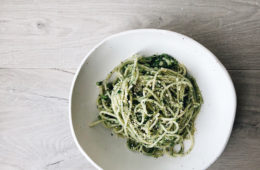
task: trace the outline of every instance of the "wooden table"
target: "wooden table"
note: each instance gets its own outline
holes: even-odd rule
[[[84,169],[91,170],[95,169],[79,152],[74,143],[69,129],[68,112],[68,100],[71,83],[76,69],[88,51],[97,43],[111,34],[130,29],[145,28],[156,28],[172,30],[188,35],[204,45],[212,51],[226,67],[231,75],[235,85],[238,97],[238,105],[234,128],[229,142],[223,154],[209,169],[214,170],[221,169],[252,170],[260,169],[260,20],[260,0],[213,0],[209,1],[195,0],[178,1],[174,0],[90,0],[86,1],[80,0],[71,1],[67,0],[0,0],[0,149],[0,170],[15,169],[31,170],[42,169]]]

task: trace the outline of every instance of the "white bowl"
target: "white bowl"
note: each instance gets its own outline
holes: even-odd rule
[[[186,36],[170,31],[150,29],[142,29],[123,32],[112,36],[104,40],[91,50],[82,63],[77,72],[72,86],[70,100],[70,118],[73,137],[79,149],[86,158],[98,169],[113,170],[143,170],[147,169],[152,170],[205,169],[211,165],[222,153],[227,143],[232,130],[236,108],[236,95],[232,81],[228,73],[224,67],[212,53],[196,41]],[[101,125],[91,128],[88,126],[92,121],[96,120],[98,113],[96,106],[96,99],[98,95],[98,89],[96,86],[96,82],[104,79],[109,72],[122,61],[136,53],[147,55],[166,53],[174,57],[186,66],[188,70],[195,78],[201,90],[204,102],[195,123],[196,130],[195,135],[195,144],[193,150],[187,155],[183,157],[176,157],[164,156],[156,159],[148,156],[128,150],[125,139],[115,136],[111,136],[110,130],[105,128]]]

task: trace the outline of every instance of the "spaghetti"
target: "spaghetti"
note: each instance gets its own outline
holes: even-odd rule
[[[193,134],[194,136],[194,122],[196,117],[200,110],[203,100],[199,89],[194,78],[188,74],[185,67],[172,57],[166,54],[156,55],[148,57],[139,57],[135,56],[123,62],[111,71],[105,80],[96,84],[99,86],[100,92],[97,101],[97,106],[100,111],[99,113],[98,120],[92,123],[91,127],[103,122],[105,127],[109,128],[115,133],[127,139],[127,145],[132,150],[156,157],[162,156],[166,153],[172,156],[184,155],[188,153],[192,150],[194,143]],[[192,145],[187,149],[184,145],[184,140],[190,140]]]

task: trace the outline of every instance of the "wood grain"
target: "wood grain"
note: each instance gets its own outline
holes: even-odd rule
[[[220,158],[216,161],[210,169],[223,169],[221,170],[239,169],[243,170],[244,169],[256,170],[260,168],[260,148],[259,144],[260,138],[260,108],[259,104],[260,98],[260,71],[249,70],[247,71],[239,71],[230,71],[237,92],[238,100],[237,112],[235,122],[230,140],[224,152]]]
[[[94,169],[80,154],[73,143],[68,124],[68,93],[73,75],[73,73],[62,70],[36,69],[0,69],[0,94],[5,97],[0,98],[0,108],[2,108],[0,112],[0,130],[1,134],[0,139],[0,166],[6,167],[14,169]],[[224,153],[220,158],[210,169],[255,169],[260,166],[260,148],[259,144],[260,138],[260,124],[259,103],[260,97],[259,93],[260,85],[260,71],[235,71],[230,72],[236,87],[238,98],[238,110],[232,135],[228,145]]]
[[[26,170],[45,169],[95,169],[81,155],[75,146],[70,133],[68,117],[68,94],[73,74],[57,70],[13,69],[0,69],[0,92],[2,97],[0,99],[0,135],[0,169],[22,169]]]
[[[171,30],[185,34],[200,42],[212,51],[228,69],[234,82],[238,97],[238,106],[236,119],[230,140],[223,154],[209,169],[214,170],[228,170],[232,169],[241,170],[247,169],[254,170],[260,169],[260,77],[260,0],[219,0],[205,1],[201,0],[193,1],[164,0],[160,1],[154,0],[77,0],[73,1],[55,0],[0,0],[0,120],[0,169],[6,170],[65,169],[85,169],[90,170],[95,169],[79,152],[72,140],[69,128],[68,115],[68,95],[73,76],[77,67],[85,55],[95,44],[111,34],[130,29],[147,28],[158,28]]]
[[[175,0],[164,0],[159,2],[156,0],[137,0],[133,1],[127,0],[121,1],[117,0],[87,1],[61,1],[57,0],[41,1],[3,1],[0,6],[0,42],[1,46],[0,53],[1,58],[0,67],[11,68],[76,68],[86,54],[94,45],[105,37],[114,33],[130,29],[145,28],[158,28],[172,30],[188,35],[199,41],[215,53],[228,69],[260,69],[260,63],[260,23],[259,19],[260,15],[259,0],[245,1],[222,0],[222,1],[196,1],[189,0],[184,2]],[[236,64],[232,63],[236,58]]]

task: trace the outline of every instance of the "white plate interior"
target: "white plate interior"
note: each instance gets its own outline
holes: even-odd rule
[[[107,170],[139,170],[144,169],[155,170],[162,169],[166,170],[191,169],[204,169],[214,162],[222,152],[225,147],[231,132],[235,115],[236,105],[236,96],[233,84],[227,72],[223,66],[211,52],[195,41],[183,35],[169,31],[146,29],[129,31],[115,35],[103,41],[89,53],[77,73],[71,93],[71,123],[74,138],[79,148],[86,157],[98,168],[103,168]],[[128,150],[125,139],[120,138],[116,136],[112,136],[109,130],[100,125],[93,128],[89,128],[89,124],[96,119],[98,112],[96,105],[96,100],[98,93],[96,82],[104,79],[109,72],[122,61],[136,53],[147,55],[166,53],[174,57],[186,66],[188,70],[195,78],[201,90],[204,101],[201,111],[198,116],[195,123],[196,130],[195,135],[195,144],[191,153],[186,156],[174,158],[167,156],[156,158],[146,156]]]

